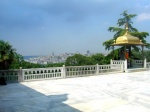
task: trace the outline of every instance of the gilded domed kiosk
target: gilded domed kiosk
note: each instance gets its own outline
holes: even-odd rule
[[[137,37],[130,35],[130,33],[128,31],[128,26],[126,23],[126,29],[125,27],[126,31],[125,34],[123,36],[119,36],[115,41],[114,39],[114,43],[111,45],[114,46],[123,46],[120,52],[120,60],[127,60],[127,64],[128,68],[131,67],[133,67],[133,62],[132,62],[133,60],[131,56],[131,46],[141,46],[142,48],[142,58],[141,62],[138,63],[141,63],[141,67],[144,66],[144,56],[143,52],[145,44],[143,44],[143,42]],[[114,47],[113,48],[114,51]]]
[[[141,40],[137,37],[135,37],[129,34],[128,31],[124,34],[124,35],[119,37],[115,40],[113,45],[115,46],[116,44],[116,46],[129,45],[138,45],[143,46],[144,45]]]

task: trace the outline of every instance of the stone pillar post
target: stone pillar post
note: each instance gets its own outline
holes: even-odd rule
[[[100,74],[99,73],[99,66],[100,65],[96,64],[96,75]]]
[[[144,62],[144,68],[147,68],[147,59],[145,57]]]
[[[110,65],[113,65],[113,60],[111,58],[110,63]]]
[[[126,72],[127,68],[127,59],[125,59],[124,64],[124,69]]]
[[[144,46],[142,46],[142,65],[144,68]]]
[[[122,63],[121,66],[121,72],[124,72],[124,63]]]
[[[19,68],[18,78],[18,82],[23,82],[24,80],[24,75],[22,71],[22,67]]]
[[[62,70],[62,78],[66,78],[66,72],[65,65],[63,65]]]

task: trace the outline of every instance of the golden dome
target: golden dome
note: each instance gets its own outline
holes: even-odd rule
[[[128,31],[124,34],[124,35],[117,38],[116,41],[115,40],[113,45],[144,45],[141,40],[137,37],[135,37],[129,34]]]

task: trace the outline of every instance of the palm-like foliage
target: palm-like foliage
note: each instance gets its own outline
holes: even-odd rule
[[[12,47],[9,43],[2,40],[0,40],[0,69],[8,69],[10,64],[12,63],[14,59],[15,49],[13,48]]]

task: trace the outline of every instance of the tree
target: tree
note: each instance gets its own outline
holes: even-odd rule
[[[138,52],[134,50],[132,52],[136,60],[137,59],[142,60],[142,53],[140,52]],[[145,50],[144,52],[144,56],[147,60],[147,62],[150,62],[150,50]]]
[[[68,66],[76,66],[89,65],[93,65],[94,63],[94,59],[93,61],[91,57],[87,57],[80,54],[76,54],[72,56],[69,56],[66,60],[65,65]]]
[[[146,47],[149,48],[150,48],[150,44],[145,41],[147,40],[145,40],[148,35],[149,37],[149,33],[145,32],[140,32],[135,28],[131,25],[133,24],[132,20],[135,16],[136,18],[136,14],[128,14],[127,11],[125,11],[121,14],[123,17],[124,18],[119,18],[117,23],[118,27],[110,27],[109,26],[108,31],[112,32],[116,32],[115,33],[113,37],[113,39],[108,40],[104,42],[103,41],[103,45],[104,45],[106,50],[109,50],[113,48],[114,47],[110,45],[114,43],[114,40],[118,39],[116,38],[125,34],[126,30],[125,28],[122,28],[122,26],[126,25],[128,26],[128,30],[130,34],[137,37],[145,44],[147,44]],[[139,48],[134,46],[131,46],[134,48],[138,50],[139,50]]]
[[[100,64],[98,65],[106,64],[105,61],[105,56],[103,54],[99,53],[97,54],[95,54],[90,57],[94,60],[94,64]]]
[[[150,62],[150,50],[145,50],[144,53],[145,57],[147,60],[147,62]]]
[[[9,43],[2,40],[0,40],[0,67],[1,71],[3,69],[8,69],[14,60],[15,50],[12,46],[12,45],[9,44]]]
[[[49,63],[44,66],[46,67],[61,67],[65,64],[63,63]]]
[[[9,68],[12,69],[18,69],[23,66],[24,66],[24,62],[23,64],[24,61],[23,56],[17,53],[14,53],[14,58],[13,62],[10,66]]]

